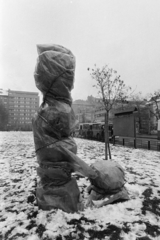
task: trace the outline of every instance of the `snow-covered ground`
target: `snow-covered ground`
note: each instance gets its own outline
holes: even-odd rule
[[[105,239],[116,240],[120,239],[131,240],[139,240],[160,239],[160,152],[135,149],[119,146],[111,146],[112,154],[112,159],[121,164],[125,168],[127,181],[126,186],[129,193],[130,199],[129,201],[113,204],[99,208],[94,207],[85,209],[84,211],[73,214],[68,214],[60,210],[44,211],[38,209],[35,197],[35,191],[37,179],[36,170],[37,165],[34,148],[33,137],[32,132],[0,132],[0,197],[0,239],[13,240],[37,240],[41,239],[46,240],[55,239],[59,240],[84,239]],[[79,139],[75,139],[78,146],[78,156],[90,165],[92,163],[97,160],[103,161],[104,157],[104,143]],[[86,189],[89,184],[88,179],[80,177],[77,181],[82,194],[82,197],[85,203],[88,197]]]

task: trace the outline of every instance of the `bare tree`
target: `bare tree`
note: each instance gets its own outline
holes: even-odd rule
[[[154,93],[149,93],[147,96],[145,100],[146,100],[150,114],[151,117],[155,117],[157,122],[158,122],[158,121],[160,118],[160,88],[159,90],[152,92]]]
[[[153,93],[149,94],[150,101],[151,102],[149,103],[154,105],[154,109],[150,109],[151,112],[156,118],[158,121],[160,118],[160,89],[158,90]]]
[[[126,101],[127,98],[131,89],[130,87],[126,87],[123,80],[122,81],[120,75],[118,75],[116,71],[106,65],[100,69],[95,64],[93,70],[92,68],[90,73],[92,78],[97,82],[94,86],[98,89],[98,93],[99,93],[102,99],[105,110],[106,111],[105,116],[105,159],[108,160],[108,154],[110,159],[111,159],[111,154],[109,142],[109,114],[116,104],[122,102]],[[89,67],[88,70],[90,70]]]

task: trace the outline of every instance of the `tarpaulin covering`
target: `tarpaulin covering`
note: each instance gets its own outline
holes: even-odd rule
[[[75,58],[71,51],[61,46],[57,45],[37,45],[37,47],[39,55],[34,75],[37,88],[42,92],[45,99],[46,100],[53,102],[52,100],[54,99],[66,101],[66,102],[71,104],[72,101],[70,92],[72,89],[74,84],[75,64]]]
[[[114,161],[109,160],[105,161],[100,161],[96,162],[90,166],[97,172],[97,176],[98,175],[96,179],[91,180],[92,184],[96,187],[104,190],[105,192],[110,193],[118,192],[124,185],[125,183],[125,174],[123,168],[117,163]]]
[[[124,173],[121,167],[110,161],[101,161],[101,164],[94,164],[91,168],[76,155],[77,151],[77,147],[75,142],[71,135],[77,125],[74,113],[71,106],[72,102],[71,93],[74,83],[75,58],[71,51],[59,45],[38,45],[37,47],[39,56],[38,57],[34,75],[37,88],[43,93],[43,102],[39,108],[32,121],[35,147],[38,164],[37,173],[40,179],[38,183],[36,194],[39,207],[45,210],[49,210],[53,208],[59,208],[67,212],[74,212],[82,209],[80,198],[80,192],[75,179],[72,177],[72,173],[76,172],[89,178],[94,187],[97,191],[102,191],[102,195],[108,193],[117,193],[124,186]]]
[[[102,199],[109,196],[109,200],[103,202],[100,206],[106,205],[114,202],[128,200],[129,198],[128,193],[125,188],[124,186],[125,182],[125,173],[123,169],[119,164],[114,161],[108,160],[104,161],[98,161],[91,165],[92,169],[97,173],[97,177],[93,179],[90,179],[91,183],[91,184],[88,189],[89,194],[90,192],[90,197],[89,201]]]
[[[83,175],[93,178],[97,177],[95,171],[84,162],[76,156],[77,151],[77,147],[75,142],[71,135],[74,130],[77,123],[76,122],[75,116],[71,106],[72,101],[71,96],[71,90],[73,89],[75,65],[75,58],[71,51],[59,45],[37,45],[39,55],[38,58],[34,76],[36,85],[43,95],[43,102],[32,121],[36,154],[39,166],[37,170],[40,180],[37,187],[37,200],[39,207],[45,210],[55,208],[59,208],[67,212],[75,212],[82,208],[80,205],[80,193],[75,179],[71,176],[72,172],[78,172]]]

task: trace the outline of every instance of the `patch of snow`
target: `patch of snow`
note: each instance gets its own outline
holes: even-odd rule
[[[126,182],[125,186],[131,199],[122,203],[118,203],[97,208],[93,206],[77,213],[71,214],[66,213],[61,210],[41,211],[36,204],[35,192],[37,177],[36,169],[37,165],[34,148],[33,136],[31,132],[1,132],[0,137],[1,146],[0,149],[1,154],[0,163],[1,172],[0,179],[0,192],[1,196],[0,203],[0,238],[7,239],[13,238],[17,240],[20,239],[28,240],[53,239],[60,237],[64,240],[68,238],[75,239],[80,239],[83,235],[83,239],[91,239],[91,233],[93,239],[98,239],[96,234],[101,234],[99,239],[109,239],[117,231],[117,236],[122,239],[127,240],[135,240],[141,237],[147,236],[151,239],[156,239],[160,238],[160,216],[155,214],[152,208],[147,201],[157,201],[156,210],[158,213],[160,198],[160,152],[129,148],[120,146],[111,146],[112,159],[117,162],[125,169],[126,175]],[[104,160],[104,143],[81,139],[75,139],[78,146],[78,156],[88,164],[90,165],[96,161]],[[86,203],[88,196],[87,188],[90,184],[89,179],[80,176],[77,181],[84,204]],[[95,205],[99,203],[98,200]],[[149,225],[149,232],[147,229]]]

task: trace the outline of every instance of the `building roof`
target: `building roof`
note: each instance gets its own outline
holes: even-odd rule
[[[8,90],[0,89],[0,95],[3,96],[8,96],[10,93],[13,94],[11,93],[16,94],[27,94],[36,95],[40,94],[37,92],[23,91],[12,90]]]
[[[8,93],[23,94],[32,94],[30,95],[34,94],[32,95],[38,95],[38,92],[22,91],[14,90],[8,90]]]
[[[130,114],[134,114],[132,113],[137,112],[137,108],[135,107],[129,107],[131,108],[127,108],[116,113],[115,112],[115,116],[125,115]]]
[[[3,96],[8,96],[8,91],[6,90],[0,89],[0,95]]]

